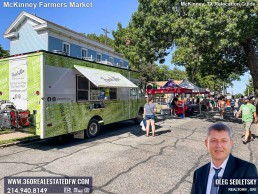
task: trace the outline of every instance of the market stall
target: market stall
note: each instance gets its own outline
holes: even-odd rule
[[[192,89],[192,94],[209,94],[210,91],[207,89],[201,88],[190,82],[190,81],[186,79],[182,81],[179,85],[179,87],[190,89]]]
[[[189,80],[186,79],[182,81],[179,85],[180,87],[185,88],[192,89],[192,94],[199,95],[204,94],[208,94],[211,92],[208,89],[202,88],[199,87],[189,81]],[[194,107],[198,107],[200,113],[201,111],[201,105],[199,104],[195,104],[191,105]]]
[[[147,89],[146,92],[148,95],[165,94],[190,94],[192,93],[192,89],[184,88],[180,87],[176,84],[174,83],[172,79],[170,79],[162,88],[156,89]],[[185,101],[181,100],[183,101],[178,101],[180,102],[176,110],[176,114],[178,115],[182,115],[183,118],[185,114],[185,111],[189,108],[185,105]]]
[[[170,94],[168,93],[173,94],[171,93],[177,94],[175,93],[180,94],[190,94],[192,93],[192,89],[182,88],[163,88],[165,89],[159,88],[161,89],[147,89],[146,92],[148,95],[161,94]]]

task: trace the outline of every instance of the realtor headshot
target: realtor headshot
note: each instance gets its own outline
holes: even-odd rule
[[[257,169],[255,165],[249,162],[245,161],[233,156],[231,153],[234,144],[232,139],[233,133],[231,128],[225,124],[221,123],[217,123],[210,126],[207,131],[207,136],[205,140],[205,146],[206,146],[211,158],[211,162],[201,167],[194,172],[191,194],[197,194],[208,193],[215,194],[219,193],[224,194],[232,192],[230,185],[223,185],[219,186],[215,184],[215,179],[221,178],[230,179],[240,179],[244,180],[253,179],[257,180],[258,178]],[[247,185],[238,184],[234,185],[236,189],[242,187],[246,188],[246,194],[248,188],[244,186],[249,186]],[[239,192],[233,192],[236,193],[245,193],[244,190],[239,190]],[[256,187],[256,184],[253,184],[254,188]]]

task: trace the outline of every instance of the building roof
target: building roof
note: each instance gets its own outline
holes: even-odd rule
[[[42,30],[46,29],[63,34],[76,40],[78,40],[86,43],[95,47],[98,47],[102,49],[116,53],[117,56],[123,57],[123,54],[121,53],[116,52],[112,47],[91,39],[83,34],[70,29],[52,22],[34,15],[27,12],[23,11],[17,17],[14,21],[8,28],[5,32],[4,35],[5,38],[10,38],[15,35],[16,32],[19,27],[28,17],[37,23],[37,25],[33,26],[34,30],[39,31],[37,30]]]

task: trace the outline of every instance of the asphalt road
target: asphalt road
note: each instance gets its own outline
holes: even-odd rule
[[[4,183],[3,177],[8,176],[93,176],[93,193],[146,194],[166,193],[185,194],[191,193],[190,192],[194,170],[201,166],[209,161],[209,156],[204,145],[204,141],[207,127],[219,119],[208,116],[203,117],[180,119],[172,118],[157,122],[157,137],[145,137],[144,133],[140,133],[140,126],[136,125],[131,121],[109,126],[105,129],[99,137],[92,140],[71,139],[61,142],[54,140],[17,145],[0,149],[0,193],[3,193]],[[232,118],[228,117],[224,122],[233,128],[234,134],[233,138],[235,143],[233,150],[233,154],[245,160],[253,162],[258,168],[258,139],[245,145],[241,141],[242,129],[241,124]],[[258,131],[253,125],[253,130],[258,136]]]

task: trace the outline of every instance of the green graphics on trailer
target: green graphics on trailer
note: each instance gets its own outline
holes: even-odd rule
[[[42,51],[0,60],[0,100],[9,100],[13,102],[18,109],[26,110],[30,110],[30,120],[35,129],[36,134],[43,138],[51,137],[84,130],[88,128],[92,120],[96,121],[100,124],[108,124],[125,120],[136,118],[144,105],[144,101],[140,96],[137,85],[139,84],[139,73],[134,71],[129,70],[106,65]]]
[[[27,90],[28,96],[28,109],[30,110],[31,114],[31,120],[34,126],[36,126],[36,134],[39,135],[41,134],[41,108],[41,97],[42,93],[41,78],[41,74],[42,54],[35,54],[27,57],[28,65],[28,86]]]
[[[22,110],[30,110],[31,113],[30,118],[31,125],[35,128],[35,133],[40,136],[40,95],[39,93],[41,88],[40,85],[40,56],[43,55],[38,53],[36,54],[24,55],[16,57],[7,58],[0,61],[0,90],[1,94],[0,96],[0,100],[9,100],[14,103],[15,107]]]
[[[4,59],[6,60],[1,60],[0,63],[0,100],[9,100],[9,59]]]

